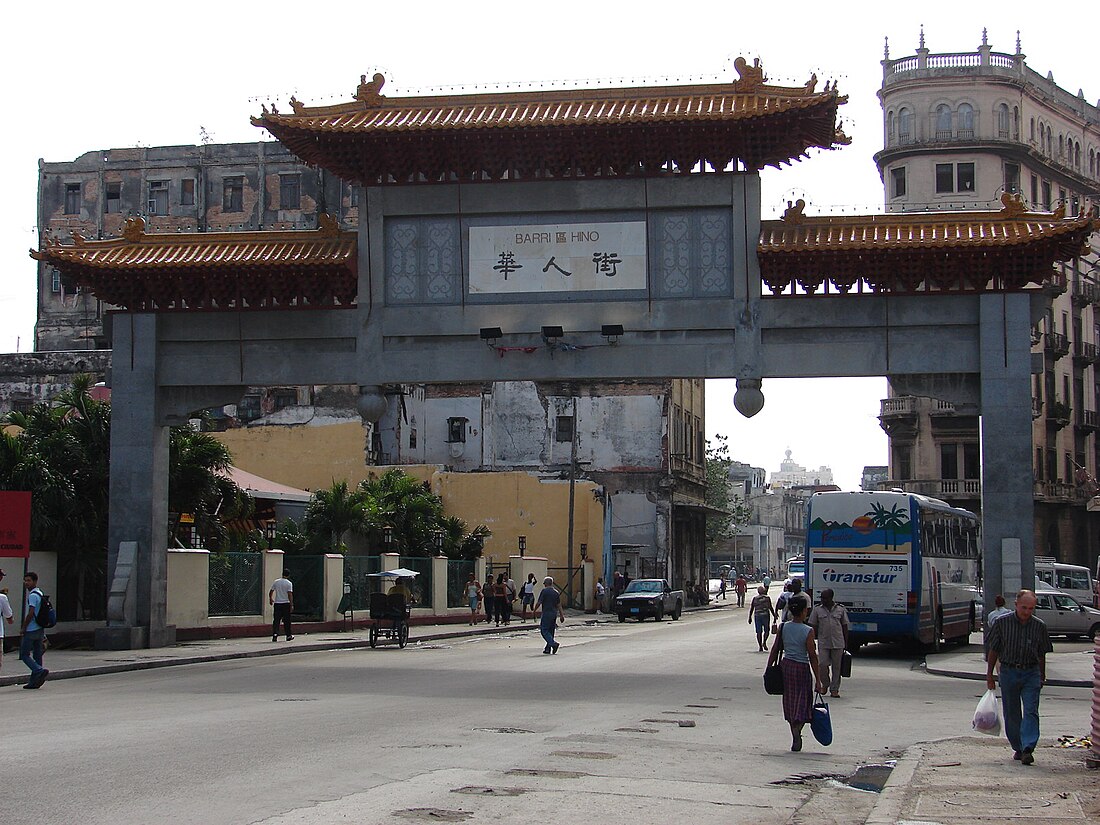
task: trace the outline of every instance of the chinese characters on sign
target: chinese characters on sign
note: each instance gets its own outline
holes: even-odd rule
[[[644,289],[646,285],[646,225],[644,221],[631,222],[504,226],[470,226],[470,293],[475,294],[542,292],[571,292]]]

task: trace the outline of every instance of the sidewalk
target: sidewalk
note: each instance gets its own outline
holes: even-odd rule
[[[1047,655],[1047,686],[1093,688],[1093,664],[1094,654],[1092,649],[1060,653],[1056,651]],[[986,677],[986,664],[979,649],[956,652],[945,652],[937,654],[927,654],[925,658],[925,668],[928,673],[943,676],[984,681]]]

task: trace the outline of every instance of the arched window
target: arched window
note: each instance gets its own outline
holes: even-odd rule
[[[1018,107],[1013,107],[1013,140],[1020,141],[1020,113]]]
[[[969,139],[974,137],[974,111],[972,105],[965,103],[961,103],[958,108],[957,137],[961,139]]]
[[[1074,149],[1074,168],[1080,171],[1081,167],[1081,153],[1080,146],[1079,142],[1075,142]]]
[[[1031,142],[1035,142],[1035,119],[1031,117],[1030,122],[1030,127],[1029,138]]]
[[[1062,158],[1065,154],[1064,136],[1060,134],[1058,141],[1058,156]]]
[[[899,142],[903,144],[909,143],[913,141],[912,128],[912,111],[904,106],[898,113],[898,132]]]
[[[936,140],[949,140],[953,137],[952,128],[952,118],[950,108],[945,104],[941,104],[936,111]]]
[[[1095,175],[1095,155],[1094,151],[1090,148],[1088,155],[1089,163],[1089,175]]]
[[[1002,104],[998,107],[997,128],[998,132],[997,136],[1001,139],[1008,139],[1009,135],[1009,110],[1007,104]]]

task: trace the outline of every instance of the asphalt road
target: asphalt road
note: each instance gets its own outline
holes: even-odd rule
[[[824,822],[809,797],[821,787],[804,776],[848,776],[859,764],[883,761],[911,744],[965,733],[982,683],[925,675],[916,654],[873,645],[860,652],[839,699],[831,700],[836,741],[820,748],[808,735],[804,752],[792,755],[778,697],[764,695],[760,680],[764,662],[742,609],[686,614],[681,621],[564,626],[559,655],[543,656],[538,635],[520,633],[396,649],[338,651],[174,668],[54,682],[34,693],[11,687],[0,690],[0,715],[5,733],[0,761],[0,820],[52,823],[225,823],[524,822],[556,821],[631,822]],[[1086,733],[1090,695],[1085,689],[1046,689],[1043,707],[1043,736]],[[844,805],[865,809],[867,793],[845,790],[831,808],[843,822]]]

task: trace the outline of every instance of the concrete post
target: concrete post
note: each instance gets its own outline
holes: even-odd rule
[[[1032,434],[1030,365],[1030,296],[1018,294],[984,294],[980,296],[981,448],[984,598],[987,613],[993,608],[993,599],[999,593],[1013,593],[1023,585],[1034,581],[1034,510],[1031,456]],[[1005,566],[1006,550],[1011,564]]]
[[[581,583],[583,598],[583,609],[587,613],[596,611],[595,594],[596,570],[592,558],[582,560],[582,568]]]
[[[434,615],[445,615],[448,611],[448,595],[447,591],[448,577],[448,560],[446,556],[441,555],[432,557],[432,591],[430,595],[430,605]]]
[[[380,556],[381,571],[386,571],[399,569],[401,567],[400,560],[400,554],[396,553],[382,553]]]
[[[343,596],[344,555],[340,554],[325,554],[323,565],[323,621],[336,621],[343,618],[337,609]]]
[[[263,558],[262,614],[264,622],[268,624],[272,623],[274,619],[274,612],[273,605],[269,603],[268,594],[275,580],[281,577],[284,566],[284,551],[272,549],[264,551]]]
[[[96,632],[96,647],[115,649],[164,646],[174,642],[174,629],[167,625],[167,542],[168,520],[167,489],[169,429],[159,424],[156,400],[157,374],[157,317],[152,314],[129,314],[119,316],[113,328],[113,354],[111,374],[112,406],[108,542],[108,576],[113,586],[120,543],[136,543],[136,581],[133,603],[125,605],[120,621]]]

